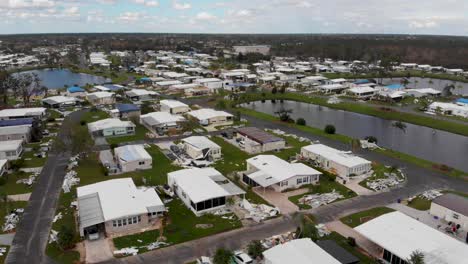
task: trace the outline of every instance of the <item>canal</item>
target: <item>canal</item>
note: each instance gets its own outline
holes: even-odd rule
[[[67,69],[43,69],[39,70],[25,71],[16,74],[29,73],[36,73],[41,81],[41,85],[51,89],[63,88],[66,86],[75,86],[73,85],[83,86],[87,84],[102,84],[106,83],[111,82],[111,80],[103,77],[89,74],[79,73],[75,73]]]
[[[295,119],[303,117],[309,126],[320,128],[324,128],[327,124],[333,124],[336,128],[336,133],[345,135],[350,137],[362,139],[368,136],[375,136],[378,140],[378,145],[436,163],[445,164],[449,166],[463,171],[468,172],[468,137],[413,124],[405,123],[407,127],[403,130],[394,126],[394,121],[384,119],[341,110],[337,110],[326,107],[306,103],[291,101],[285,101],[282,103],[277,100],[275,104],[270,101],[263,103],[259,101],[248,104],[244,104],[243,107],[272,115],[277,111],[283,108],[293,110],[291,117]]]

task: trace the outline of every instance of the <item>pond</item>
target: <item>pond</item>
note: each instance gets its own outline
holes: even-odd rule
[[[404,153],[436,163],[445,164],[454,168],[468,172],[468,137],[426,127],[405,123],[407,129],[403,130],[394,126],[394,121],[384,119],[376,117],[359,114],[301,102],[288,101],[272,103],[269,100],[264,103],[259,101],[242,105],[244,107],[272,115],[281,108],[293,110],[291,117],[296,119],[301,117],[305,119],[308,125],[319,128],[323,128],[328,124],[335,125],[337,134],[341,134],[355,138],[363,139],[367,136],[375,136],[378,140],[378,145]]]
[[[25,71],[17,74],[26,73],[36,73],[41,80],[41,84],[46,87],[50,89],[64,88],[66,86],[72,86],[74,85],[83,86],[87,84],[102,84],[106,83],[111,82],[111,80],[103,77],[89,74],[79,73],[75,73],[67,69],[44,69],[40,70]]]
[[[435,79],[429,78],[413,77],[408,78],[409,83],[405,86],[408,88],[433,88],[437,90],[441,91],[447,86],[452,85],[455,87],[452,91],[453,94],[462,95],[468,95],[468,83],[452,81],[450,80]],[[403,78],[383,78],[382,81],[384,85],[392,84],[397,83],[401,83]]]

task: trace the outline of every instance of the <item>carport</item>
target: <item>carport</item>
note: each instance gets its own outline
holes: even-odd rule
[[[105,232],[104,218],[99,198],[98,193],[94,193],[78,198],[79,209],[78,207],[79,219],[79,226],[80,236],[85,237],[88,233],[89,230],[96,228],[100,232]]]

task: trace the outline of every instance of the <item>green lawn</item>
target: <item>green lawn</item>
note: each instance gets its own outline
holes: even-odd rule
[[[347,238],[344,237],[338,233],[334,232],[332,232],[327,236],[325,236],[321,238],[318,239],[321,240],[332,240],[336,242],[337,244],[356,257],[360,260],[359,264],[373,264],[377,263],[375,260],[367,255],[363,254],[357,247],[353,247],[348,243]]]
[[[41,167],[44,166],[45,162],[46,162],[47,158],[40,158],[33,155],[37,152],[33,150],[32,151],[28,151],[23,153],[22,159],[24,159],[24,163],[22,167],[27,168]]]
[[[135,135],[126,136],[112,137],[107,137],[106,140],[109,144],[117,144],[125,142],[129,142],[133,141],[144,140],[146,137],[146,133],[149,131],[142,125],[137,123],[136,126],[136,128]]]
[[[49,118],[53,118],[56,119],[61,118],[61,114],[58,112],[54,110],[50,109],[48,109],[47,112],[48,112],[48,116]]]
[[[32,192],[34,186],[30,187],[25,184],[21,183],[19,183],[17,185],[16,181],[21,179],[30,178],[28,177],[32,174],[19,171],[11,174],[6,174],[2,177],[5,177],[6,181],[6,182],[2,187],[7,195],[11,195],[28,193]]]
[[[411,202],[408,201],[408,206],[418,210],[425,211],[430,209],[431,201],[419,196],[411,200]]]
[[[62,264],[71,264],[78,263],[80,259],[80,253],[77,251],[71,250],[63,251],[54,243],[52,244],[48,244],[46,248],[46,255],[53,259],[56,262]]]
[[[384,207],[377,207],[367,210],[363,211],[343,217],[339,220],[345,224],[353,228],[361,224],[379,216],[388,213],[393,212],[394,210],[390,208]]]
[[[0,245],[0,247],[4,248],[6,249],[6,253],[2,256],[0,256],[0,264],[6,263],[5,262],[6,258],[8,254],[10,247],[11,246],[4,245]]]
[[[165,227],[162,235],[166,238],[166,242],[172,245],[200,238],[222,232],[242,227],[242,225],[235,215],[233,220],[224,219],[219,216],[208,214],[198,217],[189,209],[178,198],[165,205],[168,209],[168,223]],[[156,242],[160,234],[158,230],[153,230],[133,235],[116,238],[114,240],[114,245],[118,248],[122,248],[134,246],[144,246],[152,242]],[[212,225],[211,227],[205,228],[196,227],[201,224],[204,225]],[[147,252],[147,248],[140,248],[139,253]],[[231,216],[234,214],[229,214],[225,216]],[[142,240],[144,242],[138,242],[138,240]]]
[[[109,115],[109,114],[103,111],[100,110],[92,111],[93,110],[85,112],[82,116],[81,121],[86,121],[84,122],[89,123],[104,119],[111,117]]]
[[[304,195],[322,193],[328,193],[334,190],[340,193],[344,198],[336,200],[335,202],[351,198],[357,196],[357,194],[351,190],[346,187],[335,181],[330,180],[327,176],[328,173],[324,172],[323,171],[324,175],[320,176],[319,185],[309,185],[309,192],[300,195],[292,196],[288,198],[291,202],[295,203],[300,209],[311,209],[311,206],[304,204],[299,203],[299,199],[303,197]]]
[[[400,172],[396,171],[392,171],[392,168],[379,163],[373,162],[372,164],[372,168],[374,172],[372,176],[367,178],[359,183],[362,187],[370,189],[367,186],[367,182],[376,181],[374,180],[386,178],[388,177],[384,175],[386,174],[384,173],[396,173],[398,178],[403,178],[403,177]]]
[[[21,201],[17,201],[13,202],[11,201],[7,201],[9,202],[0,202],[0,227],[2,227],[2,229],[0,229],[0,233],[4,233],[3,230],[3,226],[5,222],[5,216],[9,214],[15,209],[21,208],[25,209],[28,203],[28,202]]]
[[[224,175],[227,175],[233,172],[238,171],[242,171],[246,169],[246,160],[252,156],[241,150],[235,146],[227,142],[223,138],[217,137],[211,137],[210,139],[221,147],[223,158],[214,164],[214,167]]]

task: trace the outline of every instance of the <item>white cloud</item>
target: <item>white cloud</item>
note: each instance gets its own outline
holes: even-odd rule
[[[133,0],[134,3],[137,4],[143,5],[149,7],[155,7],[159,6],[159,2],[157,1],[138,0]]]
[[[173,1],[173,5],[172,5],[174,9],[178,10],[182,10],[191,9],[191,4],[187,3],[180,3],[177,1]]]
[[[216,19],[217,17],[207,12],[201,12],[199,13],[194,17],[198,20],[203,21],[207,21]]]
[[[410,28],[421,29],[433,28],[438,26],[438,24],[436,21],[428,20],[426,21],[411,21],[409,24],[409,26]]]

